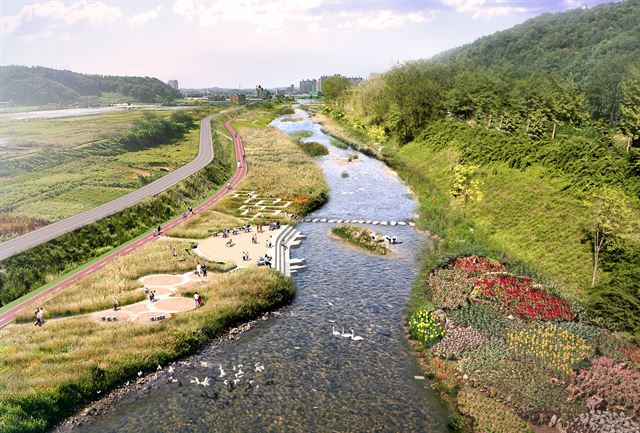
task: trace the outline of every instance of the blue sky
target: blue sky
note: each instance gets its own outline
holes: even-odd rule
[[[163,80],[178,79],[181,87],[237,86],[250,87],[260,84],[267,87],[297,84],[300,79],[335,73],[366,77],[373,72],[383,72],[397,62],[427,57],[509,27],[546,12],[557,12],[579,7],[592,7],[603,0],[546,0],[540,1],[506,0],[353,0],[349,1],[331,0],[106,0],[38,1],[0,0],[0,64],[40,65],[89,73],[153,76]]]

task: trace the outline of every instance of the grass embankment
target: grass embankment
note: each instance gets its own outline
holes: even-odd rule
[[[17,433],[42,432],[97,396],[98,390],[103,393],[116,385],[136,376],[136,372],[154,370],[156,365],[163,365],[204,347],[212,338],[221,334],[228,328],[257,317],[265,312],[286,304],[293,298],[295,290],[291,282],[271,269],[256,268],[218,275],[196,287],[206,302],[202,308],[180,314],[164,322],[143,324],[131,322],[100,324],[85,316],[47,322],[42,328],[34,329],[33,324],[17,325],[0,331],[0,432],[5,433]],[[182,289],[188,297],[193,287]]]
[[[126,194],[193,160],[198,153],[199,135],[196,121],[190,125],[168,121],[175,115],[168,111],[156,112],[131,111],[73,118],[32,120],[28,122],[17,120],[0,120],[0,134],[7,141],[0,149],[0,174],[3,178],[0,188],[0,221],[5,221],[0,228],[0,240],[19,235],[49,222],[53,222],[84,211]],[[193,111],[194,116],[203,114]]]
[[[32,324],[19,324],[0,331],[0,432],[5,433],[43,431],[101,393],[135,376],[139,370],[149,371],[201,348],[213,337],[222,334],[226,329],[290,302],[294,295],[292,282],[269,269],[254,268],[231,273],[213,274],[210,280],[199,285],[180,286],[178,295],[191,296],[196,289],[206,301],[202,308],[177,315],[166,321],[155,323],[120,322],[96,323],[86,316],[70,317],[49,321],[41,328],[34,328]],[[190,254],[184,243],[157,241],[116,260],[89,278],[77,282],[59,294],[46,300],[44,306],[48,316],[74,314],[108,308],[113,297],[118,296],[122,303],[136,302],[142,296],[136,278],[151,273],[180,273],[193,268],[198,259]],[[240,133],[247,148],[250,176],[239,186],[244,190],[255,189],[265,196],[281,196],[298,200],[290,208],[291,212],[302,212],[315,206],[326,198],[327,186],[321,172],[313,163],[287,136],[268,126],[256,126],[253,120],[266,114],[261,112],[244,118],[253,128],[241,128]],[[187,233],[201,233],[237,220],[238,199],[227,199],[225,204],[191,218]],[[231,146],[231,141],[224,139],[219,145]],[[216,155],[226,160],[222,149]],[[222,269],[212,265],[210,269],[215,272]],[[174,246],[178,255],[174,258],[172,252]],[[231,215],[222,212],[229,208]]]
[[[332,228],[331,233],[352,245],[372,253],[380,255],[385,255],[389,253],[390,249],[387,242],[382,234],[377,233],[367,228],[365,228],[347,225]],[[372,235],[375,235],[375,239],[372,239]]]
[[[106,252],[156,227],[207,197],[227,182],[235,168],[235,161],[230,162],[229,153],[230,142],[214,133],[213,138],[215,156],[213,162],[199,172],[162,193],[141,202],[116,214],[6,259],[0,263],[0,303],[3,305],[39,287],[85,262]]]
[[[445,400],[459,402],[461,411],[475,419],[477,431],[515,432],[532,431],[520,419],[525,419],[533,424],[548,423],[552,415],[563,416],[564,427],[580,413],[588,412],[585,397],[597,395],[609,409],[606,415],[622,425],[632,417],[638,418],[640,381],[638,349],[629,335],[609,331],[594,324],[593,319],[599,313],[590,306],[588,289],[592,262],[589,243],[585,242],[584,225],[589,213],[582,203],[585,183],[609,175],[607,167],[590,174],[589,159],[555,157],[553,148],[565,153],[569,149],[580,156],[590,144],[570,139],[552,148],[520,147],[528,153],[523,159],[513,148],[522,139],[467,126],[457,122],[442,121],[429,126],[422,137],[400,148],[390,146],[377,153],[409,184],[419,201],[418,226],[442,237],[426,256],[421,277],[416,284],[407,309],[413,336],[422,342],[416,346],[422,354],[425,367],[436,380]],[[452,168],[461,161],[477,164],[484,199],[468,203],[466,210],[454,204],[450,193]],[[484,276],[471,266],[470,270],[456,269],[454,259],[475,254],[500,260],[511,275],[530,277],[534,280]],[[328,123],[334,135],[349,137],[350,129],[334,121]],[[599,415],[581,427],[595,431],[605,415]],[[617,325],[633,327],[634,314],[631,301],[625,321]],[[463,428],[464,420],[454,415],[451,426]],[[506,291],[511,295],[501,298],[491,292],[492,288]],[[545,165],[536,162],[538,151],[545,152]],[[444,315],[457,327],[444,329]],[[428,312],[437,308],[444,311],[438,318]],[[606,388],[611,381],[626,384],[613,388]],[[498,279],[485,284],[481,278]]]
[[[296,222],[284,214],[305,215],[323,204],[328,196],[328,186],[321,170],[288,136],[268,124],[274,117],[274,110],[258,110],[243,115],[233,123],[242,138],[249,169],[248,176],[237,189],[244,191],[254,191],[256,195],[262,198],[280,199],[282,203],[290,201],[291,205],[283,209],[276,217],[268,213],[275,208],[265,211],[268,215],[262,218],[252,218],[251,223],[264,223],[275,220],[285,223]],[[240,208],[244,203],[246,196],[235,197],[228,196],[208,210],[170,231],[169,235],[184,238],[204,238],[222,229],[245,224],[248,220]]]

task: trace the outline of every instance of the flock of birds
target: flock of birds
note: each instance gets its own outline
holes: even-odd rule
[[[332,333],[334,336],[338,336],[344,338],[351,338],[351,340],[356,341],[360,341],[364,339],[363,337],[356,335],[353,329],[352,328],[350,333],[345,333],[344,328],[342,328],[342,332],[339,331],[335,329],[335,325],[333,328],[332,326]]]

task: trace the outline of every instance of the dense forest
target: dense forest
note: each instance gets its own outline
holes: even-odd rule
[[[52,69],[38,66],[34,67],[16,66],[0,66],[0,101],[11,101],[18,105],[37,105],[49,103],[75,103],[80,101],[82,97],[100,96],[106,92],[119,94],[133,99],[139,102],[170,102],[181,96],[179,92],[156,78],[91,75],[77,73],[69,71]]]
[[[640,60],[640,1],[628,0],[619,3],[602,5],[589,9],[577,9],[560,14],[546,14],[529,20],[522,24],[490,36],[481,38],[471,44],[443,53],[436,59],[448,62],[468,62],[485,67],[503,64],[525,65],[529,71],[563,75],[584,89],[588,109],[595,117],[615,121],[619,119],[623,83],[627,64]]]
[[[640,37],[640,2],[635,0],[531,19],[523,24],[435,58],[402,63],[356,87],[343,83],[326,83],[337,91],[326,95],[326,112],[367,141],[379,143],[378,153],[398,169],[410,171],[432,185],[430,194],[448,189],[450,212],[463,209],[458,219],[438,223],[436,216],[425,227],[445,237],[456,233],[456,224],[474,233],[475,240],[517,257],[551,277],[595,316],[614,329],[640,332],[640,226]],[[537,203],[525,216],[514,211],[530,202]],[[451,179],[450,187],[440,182],[447,172]],[[508,185],[519,179],[520,185]]]

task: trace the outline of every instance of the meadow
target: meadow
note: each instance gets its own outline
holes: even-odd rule
[[[180,138],[132,149],[121,148],[118,139],[146,118],[145,112],[139,110],[73,118],[21,121],[3,119],[0,123],[0,135],[7,141],[0,149],[1,182],[0,187],[0,220],[6,221],[0,232],[0,241],[24,233],[30,227],[35,227],[71,216],[126,194],[184,165],[194,159],[198,154],[199,133],[198,128],[191,129]],[[153,115],[161,119],[169,119],[171,111],[158,111]]]

